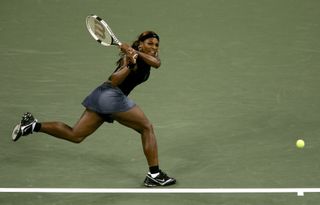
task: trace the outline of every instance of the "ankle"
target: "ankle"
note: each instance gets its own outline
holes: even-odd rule
[[[149,168],[149,172],[152,174],[156,174],[160,172],[159,167],[158,165],[154,166],[150,166]]]

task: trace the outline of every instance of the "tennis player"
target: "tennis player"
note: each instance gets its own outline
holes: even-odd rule
[[[81,142],[105,122],[111,123],[115,120],[121,124],[138,132],[141,136],[143,150],[149,166],[149,170],[144,181],[144,185],[148,187],[163,186],[175,184],[176,180],[159,169],[158,151],[156,137],[151,123],[139,106],[127,97],[136,86],[144,82],[149,78],[151,67],[155,68],[159,68],[161,64],[158,54],[159,44],[159,37],[154,31],[146,31],[139,35],[138,39],[134,41],[132,45],[124,44],[121,45],[120,59],[117,62],[117,67],[107,81],[103,83],[95,89],[84,99],[82,103],[85,108],[83,114],[75,125],[71,127],[62,122],[38,122],[31,113],[26,113],[22,116],[22,120],[14,129],[12,135],[13,141],[17,141],[21,136],[26,136],[35,132],[41,132],[62,139],[77,143]]]

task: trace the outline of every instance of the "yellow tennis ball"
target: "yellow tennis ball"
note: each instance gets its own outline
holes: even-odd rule
[[[305,144],[304,140],[300,139],[296,141],[296,144],[297,148],[304,148]]]

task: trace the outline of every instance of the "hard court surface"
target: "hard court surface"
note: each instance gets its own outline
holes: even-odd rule
[[[171,189],[188,188],[320,188],[320,147],[320,96],[319,92],[320,62],[320,29],[319,18],[320,2],[316,0],[297,1],[285,0],[165,0],[161,1],[89,0],[52,1],[36,0],[2,0],[0,4],[0,98],[1,121],[0,126],[0,188],[143,188],[142,182],[148,169],[141,147],[140,137],[135,132],[116,123],[103,125],[81,144],[74,144],[42,134],[36,134],[23,138],[15,143],[11,141],[11,131],[24,112],[32,112],[39,121],[62,121],[72,126],[84,111],[81,102],[91,90],[107,79],[115,67],[115,63],[118,58],[118,49],[102,47],[92,40],[85,27],[84,20],[87,15],[96,14],[107,20],[120,40],[130,43],[144,30],[154,30],[160,35],[160,56],[163,64],[159,70],[153,70],[149,81],[138,87],[130,96],[143,110],[154,125],[158,141],[161,168],[171,176],[177,177],[178,183]],[[181,194],[66,193],[12,193],[0,192],[0,204],[6,205],[83,204],[131,204],[171,204],[178,205],[209,204],[242,205],[259,204],[319,204],[320,193],[306,193],[302,198],[293,193],[243,193]],[[306,143],[305,149],[297,149],[294,142],[301,137]]]

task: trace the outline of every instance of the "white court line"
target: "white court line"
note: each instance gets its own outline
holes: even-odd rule
[[[0,188],[0,193],[110,193],[119,194],[123,193],[142,194],[211,194],[230,194],[234,193],[243,194],[255,194],[259,193],[263,194],[270,193],[297,193],[298,196],[304,196],[304,193],[320,193],[320,188],[170,188],[172,189],[164,188],[111,188]]]

